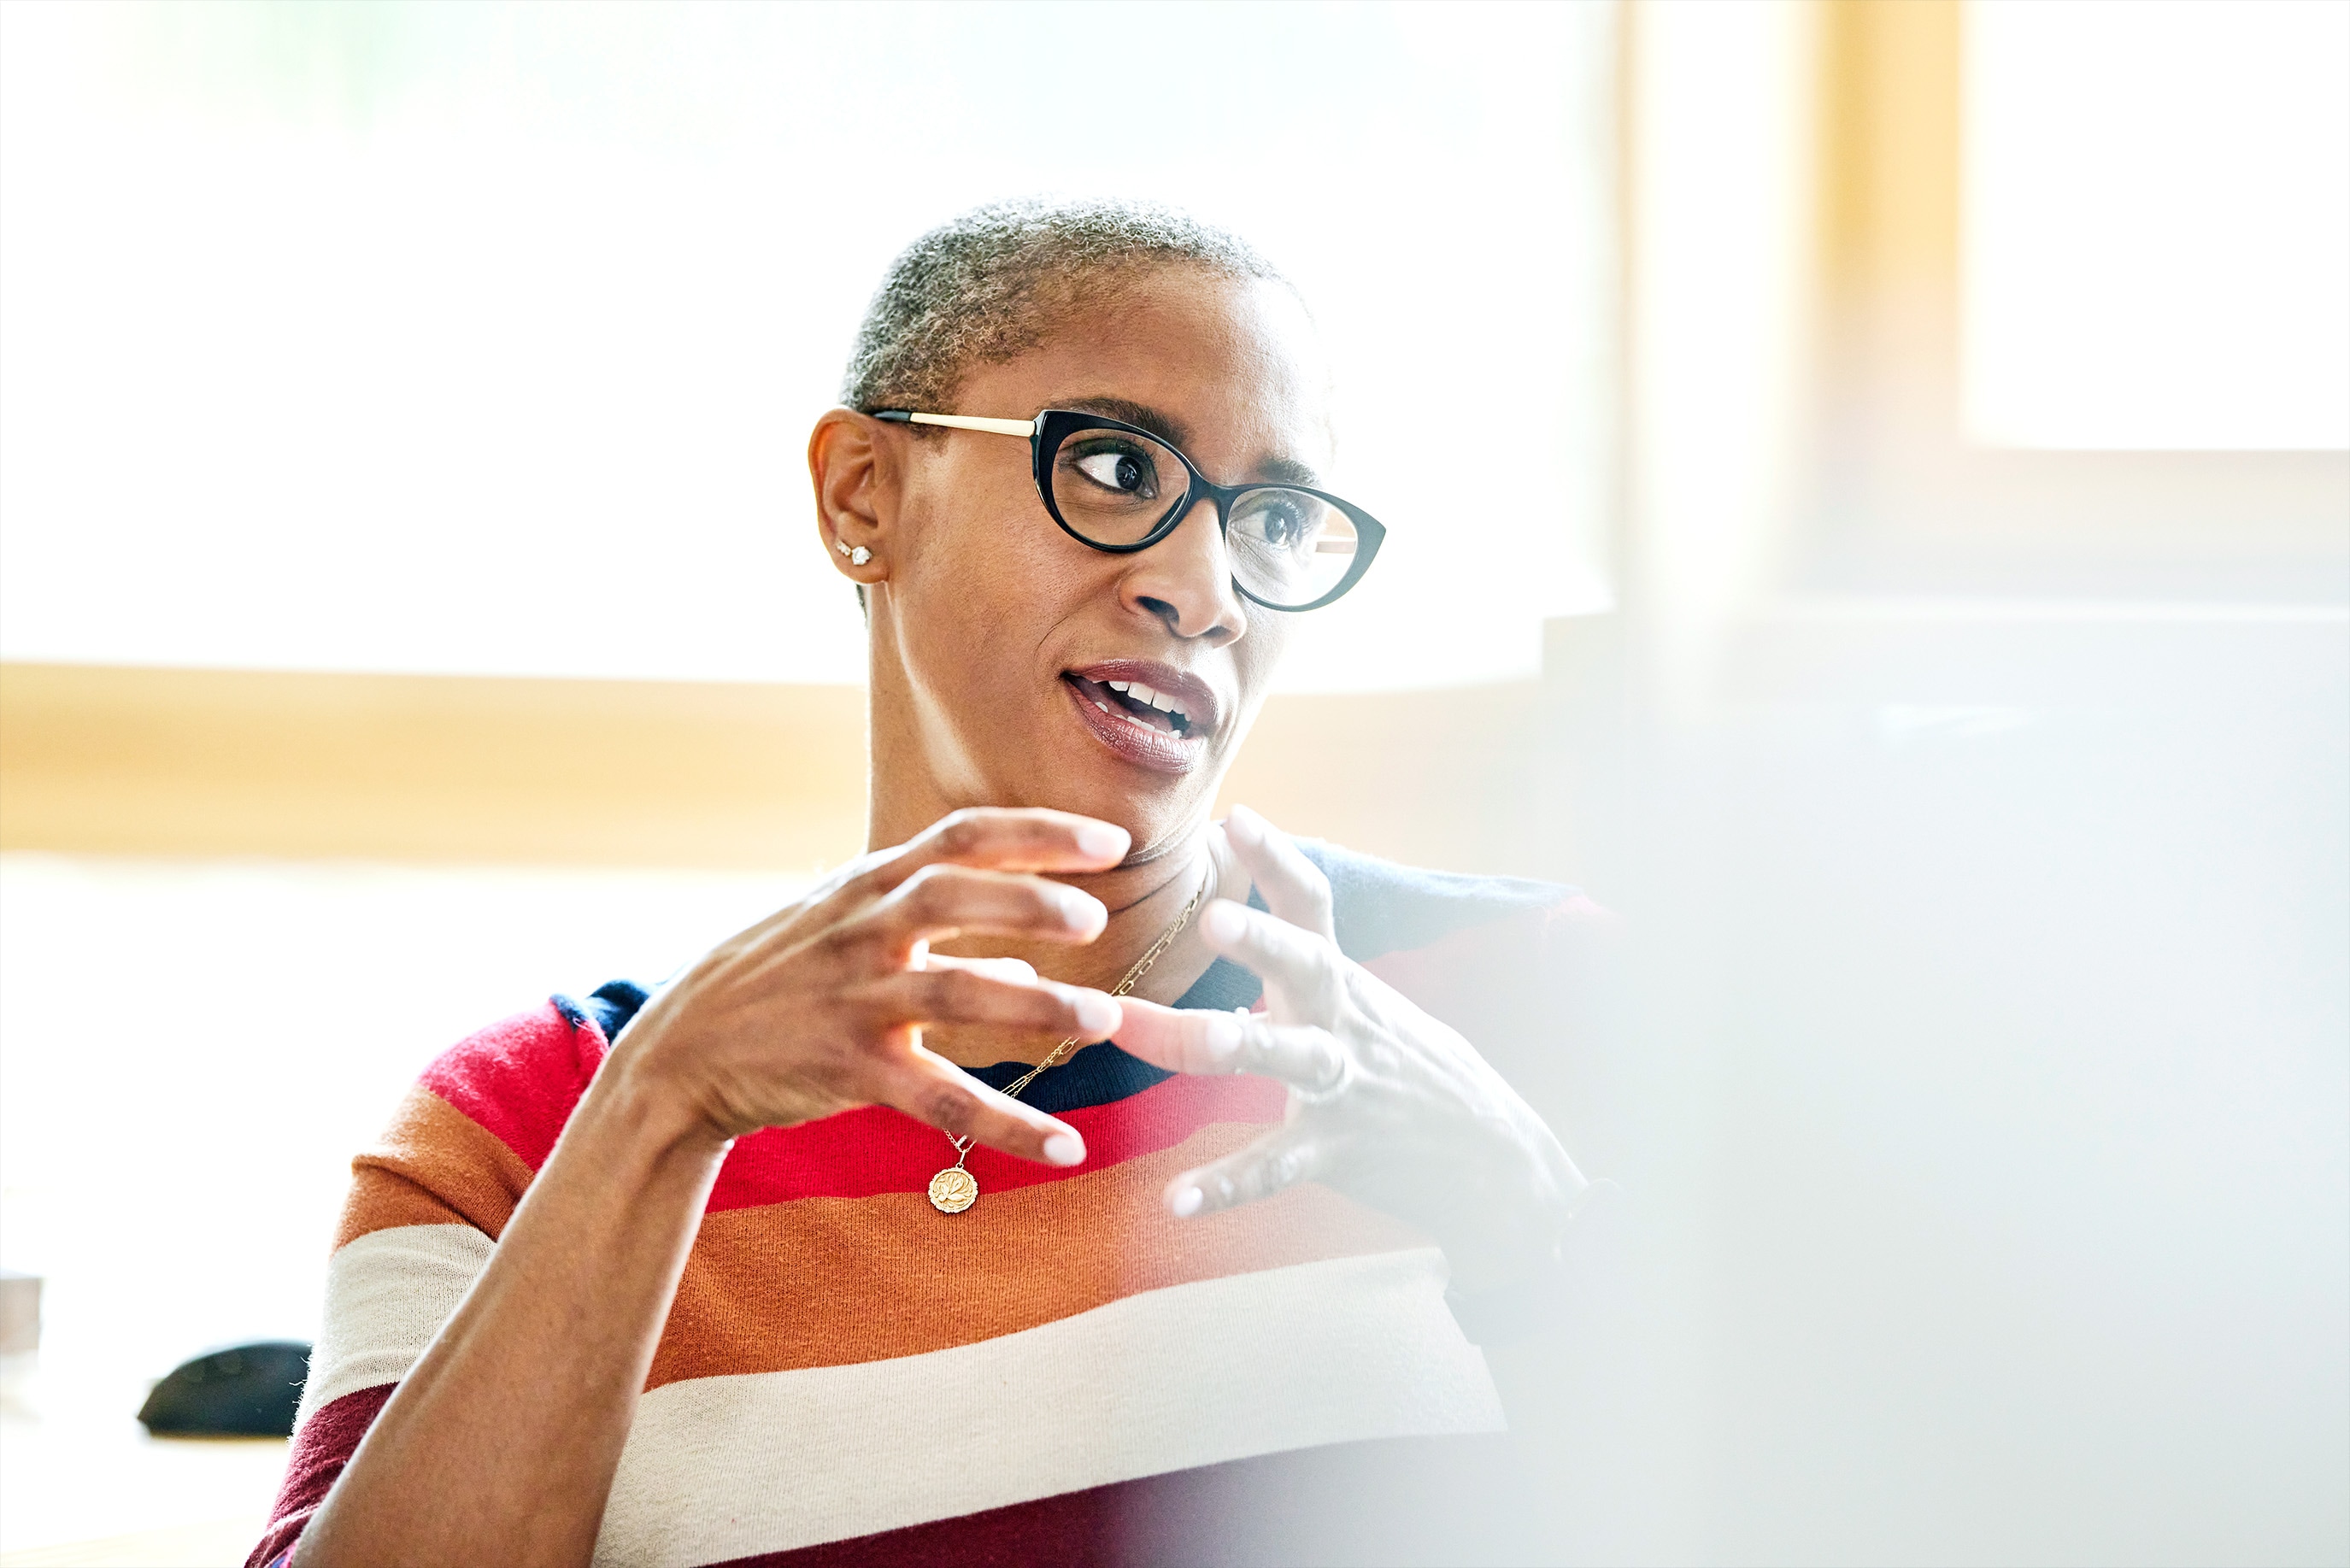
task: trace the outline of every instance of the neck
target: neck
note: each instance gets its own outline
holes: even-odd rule
[[[1107,991],[1158,938],[1211,875],[1217,882],[1210,896],[1245,898],[1248,880],[1204,811],[1200,817],[1150,842],[1139,841],[1127,862],[1102,873],[1059,875],[1054,878],[1093,895],[1109,910],[1107,927],[1097,941],[1083,947],[977,935],[933,944],[937,951],[955,956],[1013,957],[1027,961],[1044,977]],[[952,730],[940,715],[922,712],[927,698],[895,662],[877,654],[871,662],[868,847],[879,848],[906,842],[959,806],[992,803],[970,759],[937,753]],[[1171,1000],[1190,985],[1211,961],[1195,930],[1187,930],[1160,957],[1135,993],[1151,1000]],[[877,645],[888,630],[885,602],[876,605],[874,634]],[[984,1063],[1013,1058],[1002,1054],[983,1056]]]
[[[1250,880],[1226,843],[1221,826],[1203,821],[1174,845],[1145,862],[1126,864],[1106,873],[1055,878],[1093,893],[1109,910],[1105,930],[1093,943],[1082,947],[973,935],[934,944],[934,950],[953,956],[1016,958],[1026,961],[1044,978],[1112,992],[1139,958],[1160,939],[1205,884],[1209,896],[1244,899]],[[925,1030],[922,1044],[958,1065],[975,1067],[1012,1061],[1042,1062],[1058,1041],[990,1030]],[[1197,911],[1133,987],[1131,995],[1170,1004],[1189,990],[1215,959],[1200,935]]]
[[[1109,913],[1104,931],[1093,943],[1083,946],[974,935],[934,944],[936,950],[956,956],[1011,957],[1025,961],[1044,977],[1109,992],[1180,914],[1186,905],[1212,877],[1211,897],[1222,891],[1236,865],[1223,843],[1222,830],[1203,820],[1144,859],[1097,874],[1055,876],[1054,879],[1084,890],[1100,900]],[[1171,979],[1182,978],[1172,994],[1180,994],[1206,965],[1188,966],[1184,961],[1197,938],[1187,929],[1138,984],[1135,993],[1159,1000]]]

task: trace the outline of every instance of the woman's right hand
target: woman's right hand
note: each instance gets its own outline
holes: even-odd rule
[[[924,1025],[970,1026],[1050,1037],[1107,1038],[1122,1019],[1118,1004],[1101,992],[1042,980],[1018,960],[959,960],[929,952],[930,944],[972,933],[1084,944],[1101,934],[1107,914],[1099,900],[1037,873],[1106,870],[1120,862],[1130,842],[1122,827],[1052,810],[972,808],[953,813],[906,845],[866,855],[803,898],[713,949],[650,1002],[622,1032],[598,1081],[618,1093],[647,1095],[715,1142],[866,1105],[887,1104],[937,1128],[1019,1157],[1070,1167],[1084,1159],[1083,1141],[1070,1127],[985,1086],[920,1044]]]

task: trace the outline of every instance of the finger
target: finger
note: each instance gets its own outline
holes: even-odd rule
[[[1180,1010],[1130,997],[1118,999],[1123,1019],[1114,1037],[1120,1049],[1166,1071],[1188,1074],[1222,1074],[1236,1071],[1242,1032],[1240,1022],[1233,1013],[1197,1010]]]
[[[1195,1010],[1180,1010],[1129,997],[1118,1000],[1124,1018],[1114,1038],[1121,1049],[1163,1069],[1188,1074],[1253,1074],[1274,1078],[1314,1094],[1335,1088],[1345,1070],[1339,1043],[1325,1029],[1308,1026],[1282,1026],[1254,1016]]]
[[[953,812],[853,878],[850,885],[869,897],[888,892],[930,866],[950,864],[1007,871],[1085,871],[1107,869],[1121,862],[1131,842],[1125,829],[1100,820],[1051,809],[969,808]]]
[[[1105,927],[1107,910],[1093,896],[1039,877],[935,863],[904,880],[897,889],[842,928],[838,940],[850,945],[879,943],[893,964],[906,962],[921,943],[943,940],[962,933],[1020,936],[1076,943],[1092,940]]]
[[[1020,1158],[1066,1168],[1081,1164],[1086,1155],[1083,1139],[1073,1127],[983,1085],[936,1054],[917,1046],[890,1069],[876,1098],[957,1138],[969,1137],[979,1144]]]
[[[1253,971],[1264,981],[1275,1023],[1301,1023],[1328,1018],[1337,1003],[1338,971],[1336,949],[1326,940],[1280,918],[1221,898],[1209,903],[1201,919],[1201,934],[1212,950]]]
[[[780,909],[740,934],[739,942],[754,943],[773,939],[812,911],[860,908],[890,892],[931,865],[959,864],[1011,871],[1087,871],[1110,868],[1121,862],[1132,842],[1126,829],[1101,820],[1045,808],[973,808],[953,811],[903,845],[866,853],[837,870],[822,888]]]
[[[1180,1220],[1213,1213],[1267,1198],[1316,1174],[1320,1167],[1319,1146],[1311,1134],[1292,1127],[1272,1133],[1240,1151],[1173,1179],[1162,1195],[1169,1211]]]
[[[878,1024],[963,1024],[987,1026],[1061,1037],[1076,1035],[1091,1040],[1107,1039],[1117,1032],[1122,1018],[1117,1002],[1099,991],[1042,981],[1011,981],[960,969],[895,971],[858,987],[851,994]]]
[[[1334,905],[1331,888],[1326,874],[1298,848],[1295,841],[1245,805],[1234,805],[1226,821],[1226,836],[1271,911],[1278,918],[1335,941]]]
[[[928,952],[923,955],[924,967],[933,970],[962,970],[1012,982],[1033,982],[1038,978],[1034,967],[1024,961],[1009,957],[961,957]]]

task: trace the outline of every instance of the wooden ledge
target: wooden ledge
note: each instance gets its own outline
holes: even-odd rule
[[[862,848],[866,755],[862,688],[147,669],[15,663],[0,665],[0,849],[175,857],[243,857],[811,870],[837,863]],[[1470,869],[1526,869],[1537,682],[1399,695],[1285,697],[1270,703],[1224,791],[1290,827],[1412,861]]]

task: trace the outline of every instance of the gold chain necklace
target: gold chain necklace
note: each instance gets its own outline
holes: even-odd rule
[[[954,1164],[934,1175],[928,1188],[929,1200],[941,1213],[955,1214],[970,1209],[975,1201],[979,1189],[977,1180],[964,1167],[974,1140],[970,1137],[949,1137],[958,1156]],[[1123,998],[1141,980],[1187,925],[1214,883],[1212,862],[1209,877],[1170,925],[1126,973],[1109,995]],[[1036,1077],[1057,1064],[1083,1036],[1071,1036],[1059,1043],[1046,1057],[1017,1078],[1002,1092],[1016,1099]]]

